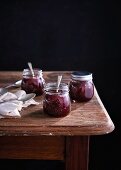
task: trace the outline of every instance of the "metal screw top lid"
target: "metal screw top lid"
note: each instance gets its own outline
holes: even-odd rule
[[[74,71],[73,73],[72,71],[71,77],[72,75],[72,79],[77,80],[85,81],[90,80],[92,80],[92,73],[87,71]]]

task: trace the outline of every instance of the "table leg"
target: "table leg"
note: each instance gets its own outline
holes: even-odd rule
[[[88,166],[89,152],[89,136],[72,136],[70,137],[66,137],[66,155],[65,159],[66,163],[65,162],[66,168],[64,169],[69,170],[88,170]]]

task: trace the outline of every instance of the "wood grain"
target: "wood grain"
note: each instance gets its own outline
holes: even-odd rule
[[[28,136],[12,136],[1,136],[0,139],[0,158],[5,159],[32,159],[51,160],[64,160],[64,153],[65,139],[62,137],[45,136],[33,137],[35,138]]]
[[[64,136],[83,135],[98,135],[107,134],[113,131],[114,129],[114,125],[100,98],[95,87],[95,94],[92,100],[88,102],[84,103],[72,103],[72,108],[70,113],[68,116],[61,118],[54,118],[49,116],[44,113],[43,114],[42,103],[42,96],[40,97],[35,97],[36,101],[40,102],[40,105],[36,106],[31,106],[22,110],[21,113],[21,118],[4,119],[0,119],[0,135],[3,136],[11,135],[16,136],[25,136],[23,135],[30,136],[37,136],[44,135],[51,136],[51,135],[55,136],[66,135]],[[0,86],[4,86],[14,82],[22,78],[22,72],[8,72],[2,71],[4,72],[0,72]],[[69,83],[70,79],[70,72],[63,71],[59,72],[58,71],[56,72],[43,72],[43,76],[46,82],[54,81],[57,80],[57,75],[62,74],[63,76],[63,82]],[[14,92],[18,89],[13,89]]]
[[[89,159],[88,161],[89,155],[89,137],[87,136],[78,136],[74,137],[66,137],[66,155],[65,159],[66,165],[66,170],[87,170],[88,168]]]

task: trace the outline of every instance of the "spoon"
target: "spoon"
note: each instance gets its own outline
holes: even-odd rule
[[[33,69],[32,64],[31,62],[28,62],[28,65],[32,75],[34,78],[34,73]]]
[[[0,95],[2,95],[8,91],[7,89],[11,87],[20,87],[21,85],[22,80],[18,80],[20,81],[17,81],[14,83],[2,88],[0,88]]]
[[[23,101],[24,102],[34,98],[36,95],[35,93],[31,93],[29,94],[24,95],[26,96],[22,96],[18,98],[19,101]]]
[[[57,87],[56,92],[58,92],[60,84],[62,77],[62,75],[60,75],[59,77],[58,75],[57,83]]]
[[[16,87],[20,87],[21,85],[22,80],[20,80],[16,81],[16,82],[5,87],[5,88]]]

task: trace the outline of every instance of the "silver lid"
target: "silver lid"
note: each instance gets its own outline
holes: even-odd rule
[[[72,71],[71,77],[72,75],[72,79],[77,80],[85,81],[90,80],[92,80],[92,73],[91,73],[87,71],[74,71],[73,73]]]

